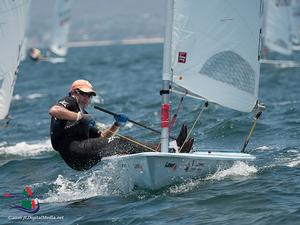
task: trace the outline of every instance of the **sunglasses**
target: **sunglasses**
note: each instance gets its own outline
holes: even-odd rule
[[[91,98],[92,96],[93,98],[93,94],[91,93],[84,92],[79,89],[78,88],[77,93],[80,94],[82,96]]]

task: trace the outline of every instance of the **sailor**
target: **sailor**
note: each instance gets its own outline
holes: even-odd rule
[[[58,151],[65,162],[73,169],[82,171],[89,169],[98,163],[101,159],[103,157],[120,154],[131,154],[149,151],[150,150],[123,138],[109,138],[115,135],[120,127],[125,125],[128,119],[125,114],[118,114],[114,117],[115,121],[108,129],[101,131],[95,126],[95,122],[91,116],[87,113],[86,108],[90,102],[91,98],[97,95],[89,81],[80,79],[73,82],[69,90],[69,94],[58,101],[59,102],[50,108],[49,113],[52,116],[50,129],[51,143],[53,148]],[[186,138],[187,132],[187,128],[184,124],[177,139],[178,146],[181,146]],[[183,152],[189,152],[193,143],[193,139],[189,139],[184,145]],[[148,147],[155,148],[156,146],[152,144],[144,144]]]
[[[32,60],[37,62],[44,58],[41,53],[41,51],[37,48],[31,48],[29,51],[29,55]]]

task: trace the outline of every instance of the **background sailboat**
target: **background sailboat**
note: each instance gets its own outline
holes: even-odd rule
[[[289,55],[292,53],[292,48],[290,40],[290,16],[291,6],[288,1],[284,1],[264,0],[264,29],[263,35],[264,47],[268,48],[270,51],[274,51],[282,54]]]
[[[55,4],[54,13],[54,17],[53,24],[52,28],[51,41],[49,49],[49,53],[48,57],[50,62],[63,62],[65,61],[64,57],[67,55],[68,49],[68,37],[70,28],[71,10],[72,0],[56,0]]]
[[[290,1],[282,1],[268,0],[264,0],[263,35],[263,49],[261,63],[272,64],[276,65],[279,67],[290,67],[299,66],[299,63],[295,62],[292,58],[292,52],[291,31],[292,33],[291,25],[292,21],[291,16],[292,9]]]
[[[179,0],[169,0],[167,7],[166,32],[164,46],[163,79],[163,88],[161,92],[163,100],[162,113],[161,152],[150,152],[121,156],[115,156],[104,158],[102,164],[116,163],[116,167],[120,169],[120,173],[124,172],[124,176],[129,176],[129,180],[135,185],[149,189],[157,189],[183,179],[207,176],[221,168],[227,168],[235,162],[240,160],[245,161],[253,160],[256,158],[249,154],[226,151],[225,152],[203,151],[196,150],[190,153],[168,153],[169,137],[169,85],[175,84],[187,93],[193,96],[217,103],[223,106],[244,112],[249,112],[256,106],[258,94],[260,64],[258,63],[262,7],[260,0],[234,0],[230,1],[214,0],[207,1],[191,0],[187,1]]]
[[[9,0],[2,0],[0,3],[0,67],[0,120],[5,119],[8,115],[9,110],[15,84],[17,76],[19,64],[22,57],[22,50],[25,43],[24,38],[25,27],[27,19],[26,18],[30,3],[30,0],[17,0],[13,1]]]
[[[291,0],[291,8],[292,6],[291,13],[291,35],[292,49],[295,51],[299,51],[300,49],[300,1],[298,0]]]

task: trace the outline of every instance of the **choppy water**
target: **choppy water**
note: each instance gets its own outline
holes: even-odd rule
[[[90,79],[100,96],[93,100],[111,111],[126,113],[130,118],[158,129],[160,124],[160,97],[162,62],[162,45],[138,45],[134,46],[113,46],[70,49],[67,63],[52,64],[41,62],[36,64],[27,60],[22,64],[17,82],[11,107],[11,114],[14,118],[6,129],[0,129],[0,189],[1,199],[0,224],[166,224],[300,224],[300,139],[300,68],[277,69],[271,66],[262,66],[260,97],[269,108],[263,113],[247,149],[257,156],[257,160],[252,164],[238,163],[228,170],[222,171],[204,179],[189,181],[171,186],[155,192],[137,189],[132,190],[132,186],[126,177],[119,176],[118,169],[111,166],[86,172],[78,172],[71,170],[51,147],[49,139],[49,107],[67,92],[72,81],[79,78]],[[252,116],[212,105],[204,113],[201,123],[197,124],[193,134],[195,138],[195,148],[214,148],[239,151],[252,123]],[[10,200],[1,196],[5,193],[20,193],[26,183],[38,197],[41,203],[40,211],[30,216],[49,216],[41,218],[26,218],[22,221],[16,217],[28,214],[9,208]],[[191,99],[186,99],[175,127],[176,134],[182,121],[186,121],[191,126],[199,110],[200,104]],[[140,140],[158,141],[159,136],[135,126],[130,126],[123,129],[120,133],[133,136]],[[90,108],[89,112],[102,123],[109,124],[113,122],[113,117]],[[175,95],[173,101],[175,106],[180,100]]]

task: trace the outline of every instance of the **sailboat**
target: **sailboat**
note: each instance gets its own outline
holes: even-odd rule
[[[65,62],[65,58],[67,54],[68,50],[68,38],[70,27],[71,12],[72,0],[55,0],[54,17],[52,29],[51,40],[48,56],[48,61],[55,63]]]
[[[26,18],[28,10],[29,10],[30,0],[17,0],[13,1],[9,0],[1,0],[0,3],[0,120],[4,120],[8,118],[8,114],[16,80],[18,72],[19,64],[21,59],[22,49],[25,43],[24,39],[25,27],[27,19]]]
[[[298,0],[292,0],[291,3],[292,10],[291,11],[291,35],[292,49],[295,51],[299,51],[300,49],[300,1]]]
[[[293,60],[289,60],[282,58],[285,56],[292,56],[292,44],[290,35],[291,33],[291,11],[292,13],[291,3],[288,1],[282,1],[264,0],[264,12],[263,47],[263,56],[259,62],[266,64],[272,64],[280,68],[300,66],[300,64]],[[280,55],[276,58],[272,58],[271,53],[274,52]]]
[[[161,115],[161,152],[146,152],[136,154],[106,157],[102,159],[101,165],[114,165],[127,176],[134,185],[144,189],[156,190],[187,179],[200,178],[214,173],[221,168],[228,168],[238,161],[250,162],[255,160],[255,156],[247,153],[227,150],[219,151],[194,149],[191,153],[169,153],[169,116],[170,105],[169,100],[170,86],[178,91],[205,102],[214,103],[231,109],[249,113],[256,107],[258,95],[260,66],[259,61],[260,49],[262,5],[261,0],[233,0],[229,1],[219,0],[209,0],[205,1],[193,0],[168,0],[167,5],[166,31],[165,35],[162,80],[163,88],[160,92],[162,96]]]

